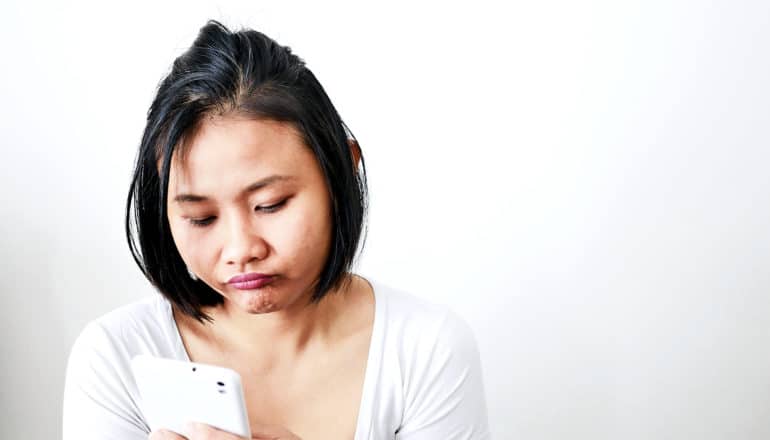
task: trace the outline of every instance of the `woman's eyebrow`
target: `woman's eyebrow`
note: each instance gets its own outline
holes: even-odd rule
[[[278,182],[282,182],[295,180],[295,176],[277,175],[272,175],[253,183],[246,187],[242,192],[243,195],[248,194],[256,191],[271,184]]]
[[[295,177],[282,175],[272,175],[259,180],[249,185],[242,191],[242,195],[250,194],[274,183],[279,182],[295,180]],[[206,196],[186,193],[175,195],[173,200],[177,203],[192,203],[203,202],[210,199]]]

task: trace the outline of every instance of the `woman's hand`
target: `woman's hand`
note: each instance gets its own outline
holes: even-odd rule
[[[153,431],[147,440],[243,440],[244,438],[212,427],[209,425],[198,423],[190,423],[187,427],[185,436],[166,430]],[[286,429],[278,426],[266,425],[253,426],[252,439],[257,440],[301,440],[300,438]]]

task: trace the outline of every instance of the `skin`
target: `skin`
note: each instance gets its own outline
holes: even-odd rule
[[[242,374],[254,438],[299,439],[296,435],[269,418],[291,420],[279,408],[291,408],[293,403],[288,399],[274,405],[248,405],[251,391],[263,397],[291,395],[291,387],[305,384],[311,396],[313,384],[326,381],[318,362],[337,359],[341,362],[329,368],[339,372],[340,366],[357,365],[366,357],[373,318],[373,295],[370,285],[361,278],[350,275],[350,283],[338,291],[330,292],[318,305],[309,305],[309,299],[329,251],[332,224],[330,198],[323,174],[313,153],[290,124],[231,115],[205,118],[188,141],[185,159],[174,156],[169,180],[168,219],[177,249],[191,272],[223,296],[224,304],[204,310],[214,319],[212,324],[202,324],[176,311],[174,316],[191,360],[232,367]],[[228,283],[232,276],[254,272],[273,275],[273,282],[259,289],[240,290]],[[237,437],[203,425],[194,425],[185,436],[190,439],[233,439]],[[359,400],[363,377],[363,366],[359,378],[338,388],[351,410]],[[151,440],[186,438],[165,430],[151,433]],[[356,161],[359,154],[357,144],[351,146]],[[252,188],[256,182],[266,183],[257,189]]]

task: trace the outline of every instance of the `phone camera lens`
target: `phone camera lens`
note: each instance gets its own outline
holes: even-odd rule
[[[225,386],[224,385],[224,383],[220,381],[218,381],[217,384],[221,387]]]
[[[194,372],[198,369],[196,367],[192,367],[192,371]]]

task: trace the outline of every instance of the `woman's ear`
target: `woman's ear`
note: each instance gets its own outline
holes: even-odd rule
[[[353,139],[348,139],[348,144],[350,148],[352,157],[353,158],[354,168],[357,170],[359,166],[361,156],[361,152],[360,147],[357,141]]]

